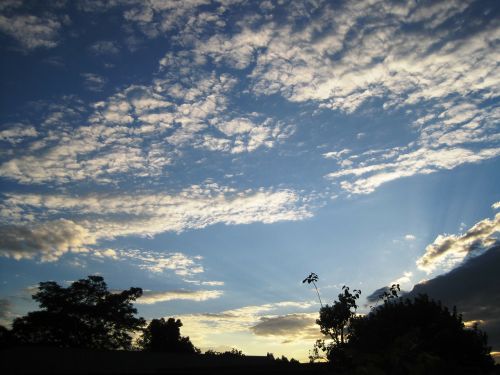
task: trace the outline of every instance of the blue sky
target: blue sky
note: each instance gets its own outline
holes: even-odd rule
[[[460,266],[498,242],[500,194],[498,111],[499,5],[494,1],[296,1],[194,0],[104,1],[94,0],[42,2],[13,0],[0,3],[1,80],[0,123],[0,313],[4,324],[34,308],[29,296],[37,282],[51,280],[67,283],[94,273],[102,274],[112,290],[140,286],[146,291],[138,303],[139,313],[146,318],[175,315],[184,321],[183,333],[202,349],[236,347],[251,355],[272,352],[304,359],[319,333],[313,322],[319,307],[313,291],[300,282],[309,272],[317,272],[323,300],[332,301],[344,284],[360,288],[365,296],[397,280],[405,290]]]

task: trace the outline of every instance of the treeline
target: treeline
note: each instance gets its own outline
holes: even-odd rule
[[[310,355],[311,362],[319,360],[327,362],[334,374],[486,374],[500,373],[491,356],[486,334],[475,326],[466,328],[461,315],[423,294],[410,299],[400,297],[399,285],[394,285],[380,295],[381,304],[372,308],[368,314],[362,315],[357,312],[361,291],[344,286],[338,297],[332,304],[323,305],[318,290],[318,297],[321,307],[317,322],[324,338],[318,340]],[[75,282],[65,288],[54,282],[42,282],[32,298],[39,303],[40,309],[13,320],[12,329],[0,327],[0,347],[38,347],[75,348],[97,350],[139,350],[149,352],[182,353],[196,356],[201,354],[188,337],[181,336],[182,321],[174,318],[150,320],[149,325],[142,317],[137,317],[133,302],[143,294],[141,288],[132,288],[119,292],[110,292],[101,276],[90,276]],[[231,359],[245,357],[241,351],[234,349],[224,352],[206,351],[203,358]],[[266,363],[283,364],[298,364],[296,360],[289,360],[285,357],[277,358],[268,353]],[[312,273],[304,281],[316,285],[318,277]]]
[[[183,325],[180,319],[170,318],[153,319],[147,324],[144,318],[136,316],[137,310],[133,305],[134,300],[142,296],[142,288],[132,288],[119,292],[110,292],[102,276],[88,276],[87,278],[76,281],[67,287],[63,287],[52,281],[39,283],[38,291],[31,297],[39,304],[40,309],[15,319],[10,330],[0,325],[0,348],[19,347],[38,347],[75,348],[97,350],[139,350],[153,352],[193,354],[201,354],[201,350],[193,345],[189,337],[181,335],[180,329]],[[245,357],[241,350],[233,349],[225,352],[210,350],[204,353],[208,357],[231,358]],[[289,361],[286,357],[276,358],[271,354],[266,357],[273,362],[299,363],[293,359]]]
[[[316,322],[326,339],[317,340],[309,360],[326,360],[336,374],[460,374],[500,374],[500,367],[496,366],[490,354],[491,350],[487,343],[487,335],[475,324],[470,328],[466,328],[461,315],[454,308],[450,311],[447,307],[423,294],[410,298],[399,297],[400,289],[399,284],[394,284],[379,296],[380,305],[372,307],[368,315],[357,314],[358,302],[362,291],[344,286],[336,301],[331,304],[322,305],[319,318]],[[315,285],[319,278],[313,272],[304,281]]]

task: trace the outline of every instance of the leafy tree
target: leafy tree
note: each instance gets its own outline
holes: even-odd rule
[[[420,295],[414,299],[386,299],[385,303],[366,316],[355,319],[351,322],[350,340],[344,348],[345,357],[349,358],[351,370],[355,369],[359,373],[410,374],[484,374],[493,369],[493,362],[487,342],[486,334],[476,328],[466,330],[461,317],[455,310],[451,312],[439,302],[433,301],[426,295]]]
[[[39,303],[41,310],[29,313],[25,316],[15,319],[13,323],[12,334],[20,344],[99,349],[130,349],[132,340],[131,332],[138,330],[145,324],[144,319],[135,317],[137,311],[131,303],[142,295],[142,288],[133,288],[117,293],[109,292],[102,276],[90,276],[72,283],[69,287],[65,288],[52,281],[39,283],[38,292],[31,297]]]
[[[331,306],[327,305],[320,310],[320,317],[317,321],[322,333],[331,337],[331,342],[327,345],[324,340],[317,340],[311,360],[318,358],[320,350],[326,352],[327,358],[338,373],[359,374],[483,374],[491,372],[494,367],[487,341],[487,336],[475,326],[471,329],[466,329],[461,316],[457,314],[456,309],[451,312],[439,302],[433,301],[426,295],[420,295],[412,300],[399,298],[400,287],[395,283],[379,297],[385,303],[378,307],[374,307],[368,315],[356,316],[357,300],[362,292],[355,290],[351,293],[348,287],[343,287],[343,293],[339,294],[339,299]]]
[[[330,336],[335,345],[342,345],[347,341],[349,332],[347,329],[349,324],[356,313],[357,307],[356,302],[362,292],[356,289],[355,288],[351,294],[349,287],[343,285],[342,292],[338,296],[338,301],[334,301],[333,305],[326,305],[320,309],[320,317],[316,322],[320,327],[321,332],[325,335]]]
[[[182,337],[180,333],[180,328],[183,325],[180,319],[169,318],[168,320],[162,319],[153,319],[144,331],[138,342],[140,347],[145,351],[185,353],[199,354],[200,350],[193,345],[188,337]]]
[[[344,347],[351,335],[350,324],[354,320],[358,306],[356,301],[360,298],[361,290],[355,289],[351,292],[349,287],[344,285],[341,292],[338,296],[338,301],[334,301],[332,305],[326,305],[320,308],[320,317],[316,322],[320,327],[321,333],[327,336],[331,339],[331,343],[327,344],[324,340],[317,340],[314,348],[313,353],[310,357],[311,361],[320,358],[319,350],[326,352],[329,361],[335,357],[337,362],[340,362],[344,352]]]

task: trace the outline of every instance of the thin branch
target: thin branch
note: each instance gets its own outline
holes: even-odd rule
[[[318,289],[314,281],[312,282],[316,290],[318,297],[321,307],[323,307],[323,306],[320,296]]]

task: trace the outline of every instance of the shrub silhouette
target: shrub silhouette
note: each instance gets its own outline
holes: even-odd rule
[[[353,319],[350,326],[350,339],[344,349],[341,367],[356,368],[359,372],[397,374],[484,374],[492,370],[494,365],[487,342],[486,334],[478,330],[476,325],[473,329],[465,329],[461,316],[457,314],[455,309],[451,312],[439,302],[432,300],[426,295],[419,295],[414,300],[406,299],[389,300],[366,316]],[[329,356],[335,366],[335,350]]]
[[[426,295],[420,295],[412,300],[399,298],[396,294],[400,287],[396,285],[381,297],[384,301],[383,305],[372,309],[370,314],[363,316],[355,316],[356,303],[359,293],[355,290],[353,295],[346,286],[343,293],[339,294],[339,301],[321,308],[320,317],[317,321],[323,334],[330,336],[330,344],[321,339],[316,342],[311,360],[318,358],[320,349],[326,353],[326,357],[337,373],[364,374],[483,374],[493,371],[494,365],[487,342],[487,336],[475,326],[471,329],[466,329],[461,316],[456,313],[456,309],[451,312],[439,302],[432,300]]]
[[[206,356],[216,357],[229,358],[240,358],[245,357],[245,355],[242,351],[235,348],[232,348],[231,350],[223,352],[219,352],[211,349],[207,350],[204,354]]]
[[[166,352],[200,354],[200,350],[193,345],[188,337],[182,337],[180,333],[180,328],[183,325],[180,319],[169,318],[168,320],[162,319],[153,319],[150,323],[144,330],[142,335],[138,342],[140,347],[144,350],[158,352]]]
[[[27,345],[39,345],[61,347],[98,349],[130,349],[132,341],[131,332],[138,330],[145,324],[144,319],[135,317],[137,310],[133,307],[132,302],[143,294],[141,288],[133,288],[117,293],[113,293],[108,290],[103,278],[99,276],[90,276],[72,283],[69,287],[65,288],[52,281],[39,283],[38,292],[31,297],[39,303],[41,310],[29,313],[25,316],[14,320],[11,333],[17,343]]]

